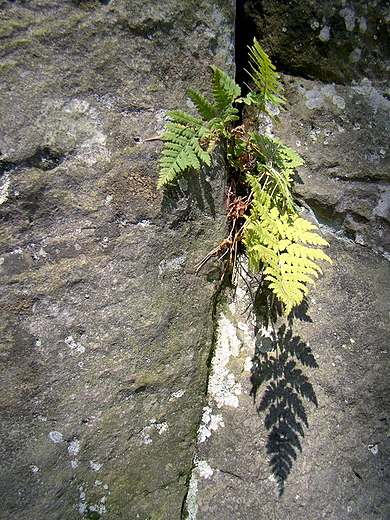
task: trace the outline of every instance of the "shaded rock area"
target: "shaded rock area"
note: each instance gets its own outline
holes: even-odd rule
[[[361,0],[334,0],[330,3],[317,0],[293,0],[289,1],[277,0],[270,2],[263,0],[246,0],[241,4],[246,25],[251,27],[261,40],[265,49],[270,55],[279,70],[301,77],[345,84],[365,76],[386,85],[390,66],[390,17],[388,2],[384,0],[376,0],[368,2]],[[250,31],[245,31],[246,37],[251,39]]]
[[[159,141],[145,141],[163,132],[166,109],[187,108],[186,87],[201,88],[210,80],[208,65],[213,64],[233,73],[234,2],[128,1],[0,1],[2,93],[0,156],[1,393],[0,516],[3,520],[99,518],[154,519],[180,518],[193,456],[195,438],[202,412],[212,331],[212,313],[215,283],[212,271],[196,279],[192,268],[223,236],[225,166],[216,153],[214,166],[195,180],[191,177],[171,192],[156,193],[158,159],[161,148]]]

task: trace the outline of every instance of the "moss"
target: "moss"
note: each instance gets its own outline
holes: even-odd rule
[[[98,255],[91,257],[84,257],[64,258],[54,263],[47,263],[36,269],[27,269],[18,274],[3,277],[4,283],[11,284],[16,283],[23,284],[34,284],[31,290],[36,296],[51,293],[61,294],[73,280],[78,281],[83,274],[94,268],[98,264],[104,265],[107,260],[103,255]]]
[[[15,32],[19,31],[23,31],[27,29],[34,21],[33,16],[25,18],[21,18],[11,17],[13,12],[9,11],[0,13],[1,18],[0,21],[0,38],[7,38],[13,36]]]
[[[5,60],[0,62],[0,74],[4,75],[15,69],[19,64],[17,61],[13,60]]]

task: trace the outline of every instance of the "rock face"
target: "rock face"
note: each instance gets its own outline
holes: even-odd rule
[[[297,197],[310,205],[319,221],[329,226],[339,234],[387,255],[390,247],[390,160],[388,143],[390,112],[388,72],[389,68],[389,19],[387,2],[381,2],[339,1],[329,3],[304,1],[290,2],[265,2],[261,1],[245,1],[246,25],[251,24],[262,45],[282,72],[287,101],[286,110],[278,115],[281,125],[279,129],[263,123],[262,130],[275,132],[285,143],[297,150],[305,160],[307,166],[300,168],[295,191]]]
[[[335,265],[326,268],[316,290],[311,292],[308,308],[292,326],[277,324],[283,350],[282,354],[265,354],[268,339],[258,330],[258,317],[250,312],[252,299],[248,291],[248,281],[238,280],[238,288],[220,311],[216,349],[209,384],[209,402],[205,408],[198,438],[198,450],[187,502],[191,520],[220,520],[272,518],[346,520],[352,518],[371,520],[388,518],[390,510],[389,503],[389,387],[388,345],[389,327],[389,265],[384,258],[361,247],[326,234]]]
[[[255,121],[300,152],[307,164],[298,171],[295,194],[330,243],[334,267],[328,267],[297,320],[277,323],[281,346],[278,354],[267,353],[270,341],[259,329],[260,314],[249,311],[257,280],[239,278],[236,291],[224,293],[215,312],[217,267],[211,264],[196,278],[193,266],[225,236],[225,162],[217,152],[212,167],[166,191],[155,192],[161,143],[151,139],[163,132],[167,109],[191,109],[184,89],[208,90],[210,64],[234,73],[234,1],[77,0],[0,0],[2,95],[0,146],[0,306],[1,420],[0,469],[1,519],[7,520],[88,519],[193,520],[280,519],[376,520],[389,517],[389,417],[388,382],[389,290],[388,87],[385,82],[388,56],[388,19],[384,2],[250,2],[240,3],[251,17],[241,38],[252,40],[251,26],[283,74],[288,111],[279,114],[281,128]]]
[[[301,154],[307,164],[298,169],[294,192],[307,218],[317,220],[323,235],[330,243],[334,266],[324,266],[324,275],[294,318],[288,321],[279,318],[275,325],[279,349],[269,328],[264,329],[264,316],[259,306],[253,307],[259,282],[248,276],[244,265],[234,291],[219,305],[215,353],[209,378],[208,397],[198,434],[198,448],[186,503],[190,520],[254,520],[269,518],[346,520],[352,518],[371,520],[390,518],[389,369],[389,231],[390,211],[388,135],[389,115],[388,85],[384,81],[388,65],[388,14],[381,2],[303,2],[246,1],[244,6],[248,17],[240,22],[250,43],[253,36],[247,28],[252,26],[261,43],[283,72],[287,110],[277,114],[281,124],[278,128],[269,120],[258,121],[248,112],[247,121],[276,136]]]
[[[279,70],[298,76],[330,82],[348,84],[354,79],[359,81],[363,77],[368,77],[386,85],[388,79],[390,46],[390,21],[387,0],[378,0],[367,2],[360,0],[337,0],[330,2],[307,0],[294,0],[287,2],[279,0],[268,2],[261,0],[246,0],[243,4],[247,16],[246,25],[252,24],[254,32],[258,34],[266,51],[270,53]]]
[[[281,130],[274,129],[284,142],[298,151],[305,161],[305,166],[299,169],[294,191],[298,198],[310,205],[320,222],[330,227],[338,234],[388,256],[390,252],[390,158],[388,143],[390,127],[390,100],[366,78],[359,83],[351,86],[331,85],[285,75],[284,80],[288,102],[286,111],[280,114]]]
[[[93,517],[155,519],[180,518],[192,461],[195,435],[201,417],[212,334],[212,309],[215,285],[213,273],[196,278],[192,267],[224,237],[224,164],[216,156],[213,168],[172,192],[156,193],[156,185],[160,142],[145,140],[159,135],[164,127],[166,109],[187,108],[186,87],[202,89],[210,77],[208,67],[211,63],[233,72],[234,2],[131,1],[48,1],[0,1],[2,48],[2,106],[0,147],[1,325],[1,516],[4,520]]]

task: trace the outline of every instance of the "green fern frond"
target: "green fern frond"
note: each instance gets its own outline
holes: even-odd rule
[[[234,100],[240,96],[240,87],[221,70],[213,66],[213,93],[215,100],[215,104],[210,103],[204,96],[195,90],[189,89],[187,93],[195,105],[201,117],[197,117],[180,110],[167,111],[167,114],[171,121],[166,124],[167,130],[163,133],[164,147],[160,161],[161,170],[159,174],[158,189],[172,181],[180,174],[189,168],[198,170],[203,162],[210,166],[211,162],[210,154],[220,139],[228,137],[231,124],[239,119],[238,109],[233,106]]]
[[[212,90],[216,105],[221,114],[229,107],[230,107],[235,100],[241,95],[241,88],[228,75],[216,67],[215,66],[211,66],[213,73],[213,86]]]
[[[209,165],[211,164],[211,158],[209,153],[201,147],[197,136],[195,133],[191,136],[176,134],[172,132],[166,132],[163,137],[168,140],[165,144],[166,148],[162,152],[163,157],[161,157],[160,162],[161,167],[157,187],[160,188],[166,184],[173,181],[178,175],[189,168],[200,169],[201,161]]]
[[[280,107],[285,101],[278,75],[268,56],[254,38],[253,46],[249,47],[250,75],[257,89],[241,99],[241,88],[219,68],[212,66],[213,75],[212,92],[214,101],[210,102],[199,92],[189,89],[188,96],[194,104],[199,115],[195,116],[180,110],[166,112],[170,119],[163,134],[164,146],[160,160],[159,188],[173,180],[188,169],[199,170],[202,163],[211,164],[210,154],[218,142],[224,142],[228,151],[228,160],[238,179],[238,183],[246,196],[237,198],[232,204],[244,204],[245,222],[234,235],[236,221],[243,216],[235,217],[229,238],[233,235],[233,249],[240,240],[245,245],[248,255],[249,268],[255,272],[262,269],[264,278],[284,309],[284,314],[288,315],[295,306],[300,304],[308,290],[307,285],[315,285],[315,281],[322,272],[319,262],[323,261],[332,262],[321,248],[329,245],[317,232],[318,228],[298,214],[294,205],[291,188],[295,168],[303,164],[302,158],[294,151],[275,138],[246,131],[244,125],[233,129],[234,122],[239,119],[238,103],[255,104],[273,119],[267,108],[270,102]]]
[[[201,127],[203,124],[203,120],[200,118],[191,115],[181,110],[174,110],[166,112],[167,116],[174,122],[186,126],[197,128]],[[168,122],[167,127],[169,124],[173,124]]]
[[[291,170],[298,167],[304,164],[304,161],[299,155],[296,151],[284,145],[276,138],[273,140],[279,144],[279,156],[283,163],[283,167]]]
[[[267,112],[266,108],[266,104],[270,102],[277,106],[280,106],[285,103],[285,98],[280,94],[283,89],[278,77],[280,77],[268,56],[263,50],[255,38],[252,46],[249,46],[249,57],[250,71],[247,71],[254,82],[258,90],[252,97],[254,101],[258,104],[263,111]]]
[[[256,160],[256,168],[258,175],[257,180],[262,186],[263,190],[270,194],[273,199],[278,201],[281,206],[285,205],[292,210],[293,206],[293,201],[290,190],[294,171],[293,166],[302,164],[303,160],[294,152],[287,147],[283,145],[275,138],[250,132],[249,135],[249,145],[253,155]]]
[[[332,261],[330,258],[323,250],[315,248],[307,247],[297,243],[292,243],[287,249],[290,256],[301,258],[303,260],[307,259],[314,260],[323,260],[327,261],[332,265]],[[325,244],[329,245],[328,243]]]
[[[204,120],[209,120],[213,118],[216,114],[216,106],[210,102],[199,92],[192,89],[187,89],[187,93],[191,100],[194,104],[198,112]]]

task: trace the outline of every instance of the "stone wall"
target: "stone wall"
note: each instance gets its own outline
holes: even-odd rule
[[[234,74],[234,4],[233,0],[193,1],[0,0],[2,99],[0,146],[0,305],[1,421],[0,470],[1,516],[6,520],[67,518],[238,520],[322,518],[375,520],[388,517],[389,435],[388,369],[389,191],[388,15],[385,2],[246,1],[238,4],[240,32],[235,54],[256,35],[282,74],[287,102],[278,127],[256,119],[255,125],[278,136],[301,154],[307,163],[297,173],[296,196],[305,214],[318,222],[331,247],[332,261],[291,329],[279,329],[287,358],[284,366],[270,353],[269,365],[282,372],[279,382],[296,395],[283,412],[294,434],[275,452],[272,409],[263,398],[270,380],[261,371],[264,339],[248,288],[256,292],[256,279],[239,279],[237,288],[220,296],[217,329],[214,339],[215,292],[220,272],[212,261],[196,278],[193,266],[225,236],[225,162],[217,152],[212,167],[160,193],[156,189],[161,142],[151,139],[163,132],[167,109],[192,110],[184,89],[208,90],[211,64]],[[286,463],[283,482],[272,464],[273,454]]]

